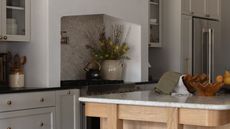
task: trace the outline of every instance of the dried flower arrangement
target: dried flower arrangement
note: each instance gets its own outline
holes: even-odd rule
[[[106,37],[105,31],[105,27],[99,27],[97,32],[99,32],[97,41],[94,34],[93,36],[92,33],[88,32],[87,35],[88,40],[89,38],[90,44],[86,45],[87,49],[89,49],[91,53],[92,57],[98,61],[109,60],[116,60],[125,59],[129,59],[125,54],[128,52],[129,48],[126,42],[127,32],[124,42],[122,42],[123,28],[123,26],[121,25],[113,25],[112,28],[112,33],[110,37]]]

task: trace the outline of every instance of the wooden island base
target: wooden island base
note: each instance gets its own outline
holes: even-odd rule
[[[101,118],[101,129],[230,129],[230,110],[203,110],[195,109],[173,108],[156,107],[138,106],[125,105],[109,104],[89,103],[85,103],[85,117],[97,117]]]

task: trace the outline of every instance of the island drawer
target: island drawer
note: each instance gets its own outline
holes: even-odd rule
[[[179,109],[179,123],[185,125],[205,126],[213,127],[220,126],[230,123],[230,110],[211,110],[193,109],[185,109],[181,108],[183,109]]]
[[[24,93],[10,94],[0,95],[0,112],[7,111],[19,110],[26,109],[36,108],[45,107],[55,106],[55,92],[33,92],[29,93]]]

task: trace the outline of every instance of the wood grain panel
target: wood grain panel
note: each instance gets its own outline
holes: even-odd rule
[[[128,120],[140,121],[153,122],[159,122],[166,123],[168,120],[168,113],[170,110],[170,108],[165,108],[151,107],[137,106],[119,105],[119,110],[118,115],[119,119]]]
[[[85,115],[91,117],[99,117],[106,118],[108,115],[108,111],[109,113],[108,109],[110,108],[109,104],[105,104],[91,103],[86,103],[85,106]]]
[[[230,129],[230,115],[230,111],[203,110],[193,109],[186,109],[168,108],[154,107],[138,106],[124,105],[106,104],[90,103],[86,103],[85,108],[85,112],[86,116],[99,117],[101,118],[101,129]]]
[[[147,122],[131,121],[126,120],[124,121],[123,122],[124,128],[122,129],[166,129],[166,124],[160,123]],[[195,126],[191,126],[187,125],[183,126],[183,129],[230,129],[230,124],[229,124],[227,125],[226,125],[218,127],[207,127]],[[108,128],[104,128],[102,129],[106,129]]]
[[[109,105],[109,109],[108,112],[109,110],[107,120],[107,125],[109,125],[109,129],[123,129],[123,124],[122,120],[118,119],[118,105]]]
[[[164,129],[166,128],[166,124],[160,123],[147,122],[143,122],[135,121],[124,120],[123,122],[124,124],[124,128],[122,129]]]
[[[107,124],[107,118],[100,118],[100,129],[107,129],[108,125]]]
[[[219,126],[224,125],[228,123],[230,123],[230,111],[222,111],[206,110],[188,109],[180,109],[179,114],[179,122],[180,124],[189,125],[206,126]]]
[[[109,129],[123,129],[123,125],[122,120],[119,120],[118,117],[118,105],[112,104],[106,104],[90,103],[86,103],[85,106],[85,115],[87,116],[96,117],[100,117],[102,121],[101,122],[101,127],[102,129],[106,129],[108,126],[109,124]]]
[[[166,129],[183,129],[183,126],[179,124],[179,109],[175,108],[171,109],[168,109],[168,118],[167,125]]]
[[[123,123],[123,129],[166,129],[166,124],[162,123],[146,122],[134,121],[124,120]],[[218,127],[205,127],[197,126],[185,125],[184,124],[183,129],[230,129],[230,124],[226,125]],[[110,129],[108,128],[107,127],[107,120],[105,118],[101,118],[101,129]]]

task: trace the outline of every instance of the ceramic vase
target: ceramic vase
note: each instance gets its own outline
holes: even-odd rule
[[[103,79],[106,80],[123,80],[123,69],[124,65],[121,60],[106,60],[102,62],[102,66],[101,73]]]

